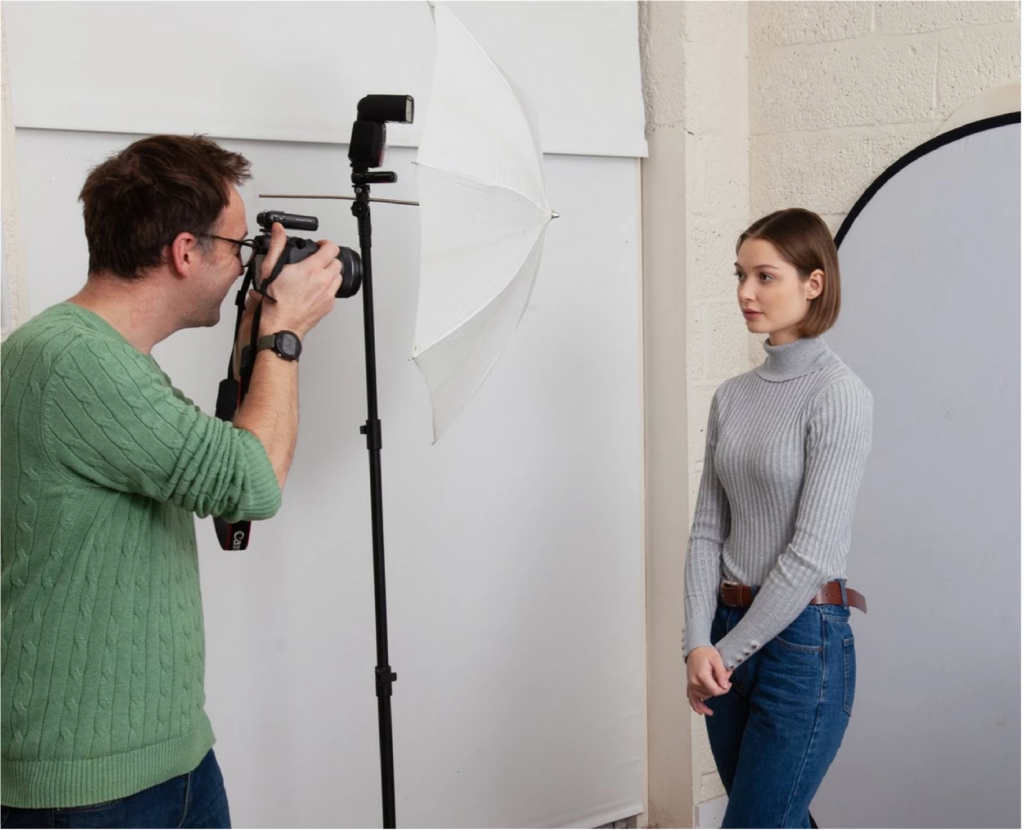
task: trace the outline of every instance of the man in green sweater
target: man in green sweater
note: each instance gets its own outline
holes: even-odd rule
[[[249,392],[231,424],[204,414],[171,385],[150,354],[154,345],[180,329],[217,324],[222,302],[241,272],[248,225],[237,186],[249,178],[249,161],[202,137],[156,136],[136,142],[89,173],[81,194],[90,259],[86,286],[70,300],[45,310],[13,333],[2,346],[2,598],[2,689],[0,693],[0,797],[3,827],[230,827],[227,799],[212,748],[215,739],[204,709],[204,634],[193,514],[237,521],[269,518],[278,510],[298,428],[298,362],[272,346],[257,351]],[[260,336],[289,331],[301,340],[332,307],[341,280],[337,246],[321,241],[318,253],[286,268],[267,290],[277,302],[263,305]],[[275,224],[263,271],[265,277],[284,248],[285,231]],[[256,298],[251,295],[245,317],[248,328]]]

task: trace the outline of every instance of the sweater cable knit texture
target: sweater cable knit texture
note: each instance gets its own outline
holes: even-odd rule
[[[268,518],[280,507],[281,493],[263,446],[254,435],[203,413],[174,386],[151,357],[140,353],[100,317],[71,303],[51,307],[14,332],[2,346],[2,665],[1,800],[7,806],[30,808],[80,806],[124,797],[194,769],[215,740],[204,710],[204,634],[193,514],[238,520]]]

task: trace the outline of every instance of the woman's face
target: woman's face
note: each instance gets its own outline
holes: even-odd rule
[[[794,266],[785,260],[772,243],[761,239],[746,239],[740,247],[736,264],[737,296],[750,333],[769,334],[771,345],[782,345],[799,339],[799,326],[808,312],[812,300],[820,295],[823,288],[824,272],[816,270],[804,281]]]

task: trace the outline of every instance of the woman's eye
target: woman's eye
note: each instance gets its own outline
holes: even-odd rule
[[[734,274],[734,276],[738,281],[742,281],[744,277],[741,273],[738,272]]]
[[[762,272],[759,276],[763,282],[767,282],[773,280],[773,276],[770,274]]]

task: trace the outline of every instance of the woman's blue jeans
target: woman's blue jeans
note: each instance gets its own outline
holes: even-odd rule
[[[212,748],[197,768],[191,772],[127,797],[106,803],[73,808],[27,809],[3,807],[0,816],[1,828],[230,828],[229,807],[220,769]]]
[[[856,659],[849,607],[814,605],[807,607],[792,624],[734,671],[731,691],[705,701],[715,715],[705,717],[711,749],[729,798],[723,828],[810,828],[809,806],[840,746],[852,712],[856,679]],[[713,625],[711,641],[716,643],[741,620],[746,610],[719,605]]]

